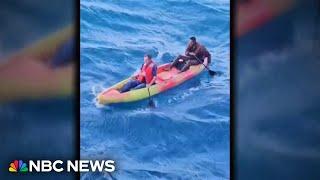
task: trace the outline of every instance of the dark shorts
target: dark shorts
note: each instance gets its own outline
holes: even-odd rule
[[[189,56],[179,55],[173,63],[173,66],[180,70],[188,63],[189,65],[190,66],[202,64],[204,62],[204,58],[199,58],[199,60],[194,58],[194,57]],[[212,55],[208,54],[208,63],[211,63],[211,56]],[[184,60],[181,62],[178,60],[180,59]]]
[[[194,59],[191,59],[187,61],[187,63],[188,61],[191,66],[193,65],[197,65],[203,63],[198,60]]]

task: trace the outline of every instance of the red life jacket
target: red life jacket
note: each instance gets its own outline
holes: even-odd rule
[[[153,72],[152,74],[153,68],[156,65],[152,62],[148,64],[144,64],[141,69],[141,72],[138,74],[137,79],[139,81],[143,83],[149,84],[152,81],[153,77]],[[142,74],[145,73],[145,76]]]

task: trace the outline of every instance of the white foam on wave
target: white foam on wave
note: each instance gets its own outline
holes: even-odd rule
[[[105,106],[99,103],[98,102],[96,98],[99,93],[104,90],[103,86],[102,84],[98,84],[93,86],[92,86],[90,95],[91,93],[93,96],[92,102],[94,103],[97,108],[102,108]]]

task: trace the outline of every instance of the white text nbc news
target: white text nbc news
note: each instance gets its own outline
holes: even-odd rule
[[[29,172],[49,172],[53,171],[57,172],[61,172],[65,171],[70,172],[97,172],[95,171],[101,172],[105,171],[106,172],[111,172],[115,171],[115,162],[112,160],[78,160],[72,161],[68,160],[65,166],[63,161],[61,160],[49,161],[51,160],[40,160],[32,161],[34,160],[29,160]]]

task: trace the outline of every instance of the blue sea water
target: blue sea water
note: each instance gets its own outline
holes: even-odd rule
[[[80,178],[85,179],[102,178],[111,179],[230,179],[229,171],[230,135],[229,129],[230,123],[230,48],[230,31],[230,2],[226,0],[202,0],[194,1],[190,0],[136,1],[127,0],[113,1],[97,1],[81,0],[80,12],[81,16],[81,59],[80,64],[81,98],[80,147],[82,159],[113,159],[116,163],[116,171],[110,174],[104,173],[83,173]],[[147,100],[132,103],[107,106],[100,106],[95,104],[95,96],[102,90],[129,76],[139,68],[145,53],[151,53],[158,64],[169,62],[177,55],[183,52],[190,36],[196,36],[198,40],[208,48],[212,55],[213,62],[209,67],[222,73],[212,78],[205,72],[177,87],[155,96],[156,108],[151,110],[147,106]]]

